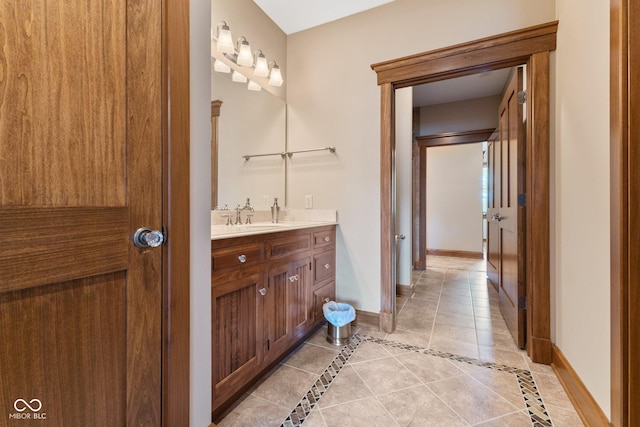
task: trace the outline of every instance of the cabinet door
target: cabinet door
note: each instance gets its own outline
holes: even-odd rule
[[[311,322],[310,315],[309,290],[309,286],[311,275],[311,266],[309,257],[305,257],[290,263],[289,272],[289,282],[288,286],[289,294],[289,311],[288,316],[291,323],[291,327],[294,340],[302,337],[309,329]]]
[[[307,332],[310,325],[309,294],[309,285],[311,274],[309,256],[293,260],[289,259],[273,266],[269,271],[269,280],[267,293],[268,299],[265,320],[268,326],[267,351],[272,354],[280,354],[281,350],[287,348],[292,342],[301,337]]]
[[[270,354],[278,354],[286,349],[290,343],[290,339],[292,335],[290,322],[287,321],[289,301],[288,297],[289,271],[289,265],[287,261],[273,266],[269,270],[267,293],[267,298],[265,316],[264,320],[267,326],[266,349]]]
[[[214,406],[217,397],[224,397],[238,390],[246,381],[252,377],[262,361],[263,323],[264,291],[264,281],[262,273],[257,273],[212,287],[212,319],[214,323],[212,345],[213,367],[213,390]]]

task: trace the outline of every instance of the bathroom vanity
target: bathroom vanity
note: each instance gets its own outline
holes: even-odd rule
[[[322,307],[326,299],[335,300],[335,245],[336,223],[307,221],[303,222],[248,224],[231,226],[213,225],[211,245],[212,269],[212,370],[213,380],[212,413],[214,420],[264,373],[277,363],[325,322]]]

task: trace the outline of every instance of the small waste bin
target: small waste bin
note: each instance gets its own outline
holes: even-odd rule
[[[332,344],[341,346],[347,344],[351,338],[351,323],[355,318],[355,310],[351,305],[344,303],[338,303],[334,301],[328,301],[323,306],[323,312],[328,322],[327,335],[327,341]]]

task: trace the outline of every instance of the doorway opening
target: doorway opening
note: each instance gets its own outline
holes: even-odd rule
[[[396,289],[393,263],[395,259],[395,211],[394,174],[395,170],[395,90],[401,88],[504,68],[526,64],[528,72],[526,84],[528,91],[526,137],[528,142],[525,167],[528,173],[525,180],[527,215],[525,243],[526,247],[527,321],[529,344],[527,349],[529,356],[534,362],[549,364],[553,355],[550,333],[549,184],[549,54],[556,48],[557,21],[437,50],[372,65],[381,90],[381,294],[380,329],[389,333],[395,329],[396,317],[395,297]]]

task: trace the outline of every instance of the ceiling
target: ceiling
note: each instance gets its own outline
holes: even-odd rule
[[[317,26],[388,3],[394,0],[252,0],[288,35]],[[413,106],[418,107],[497,95],[501,94],[510,70],[504,69],[467,76],[423,85],[414,87],[413,98]]]
[[[287,35],[310,28],[370,9],[392,1],[394,0],[324,0],[320,1],[316,0],[253,0]]]

